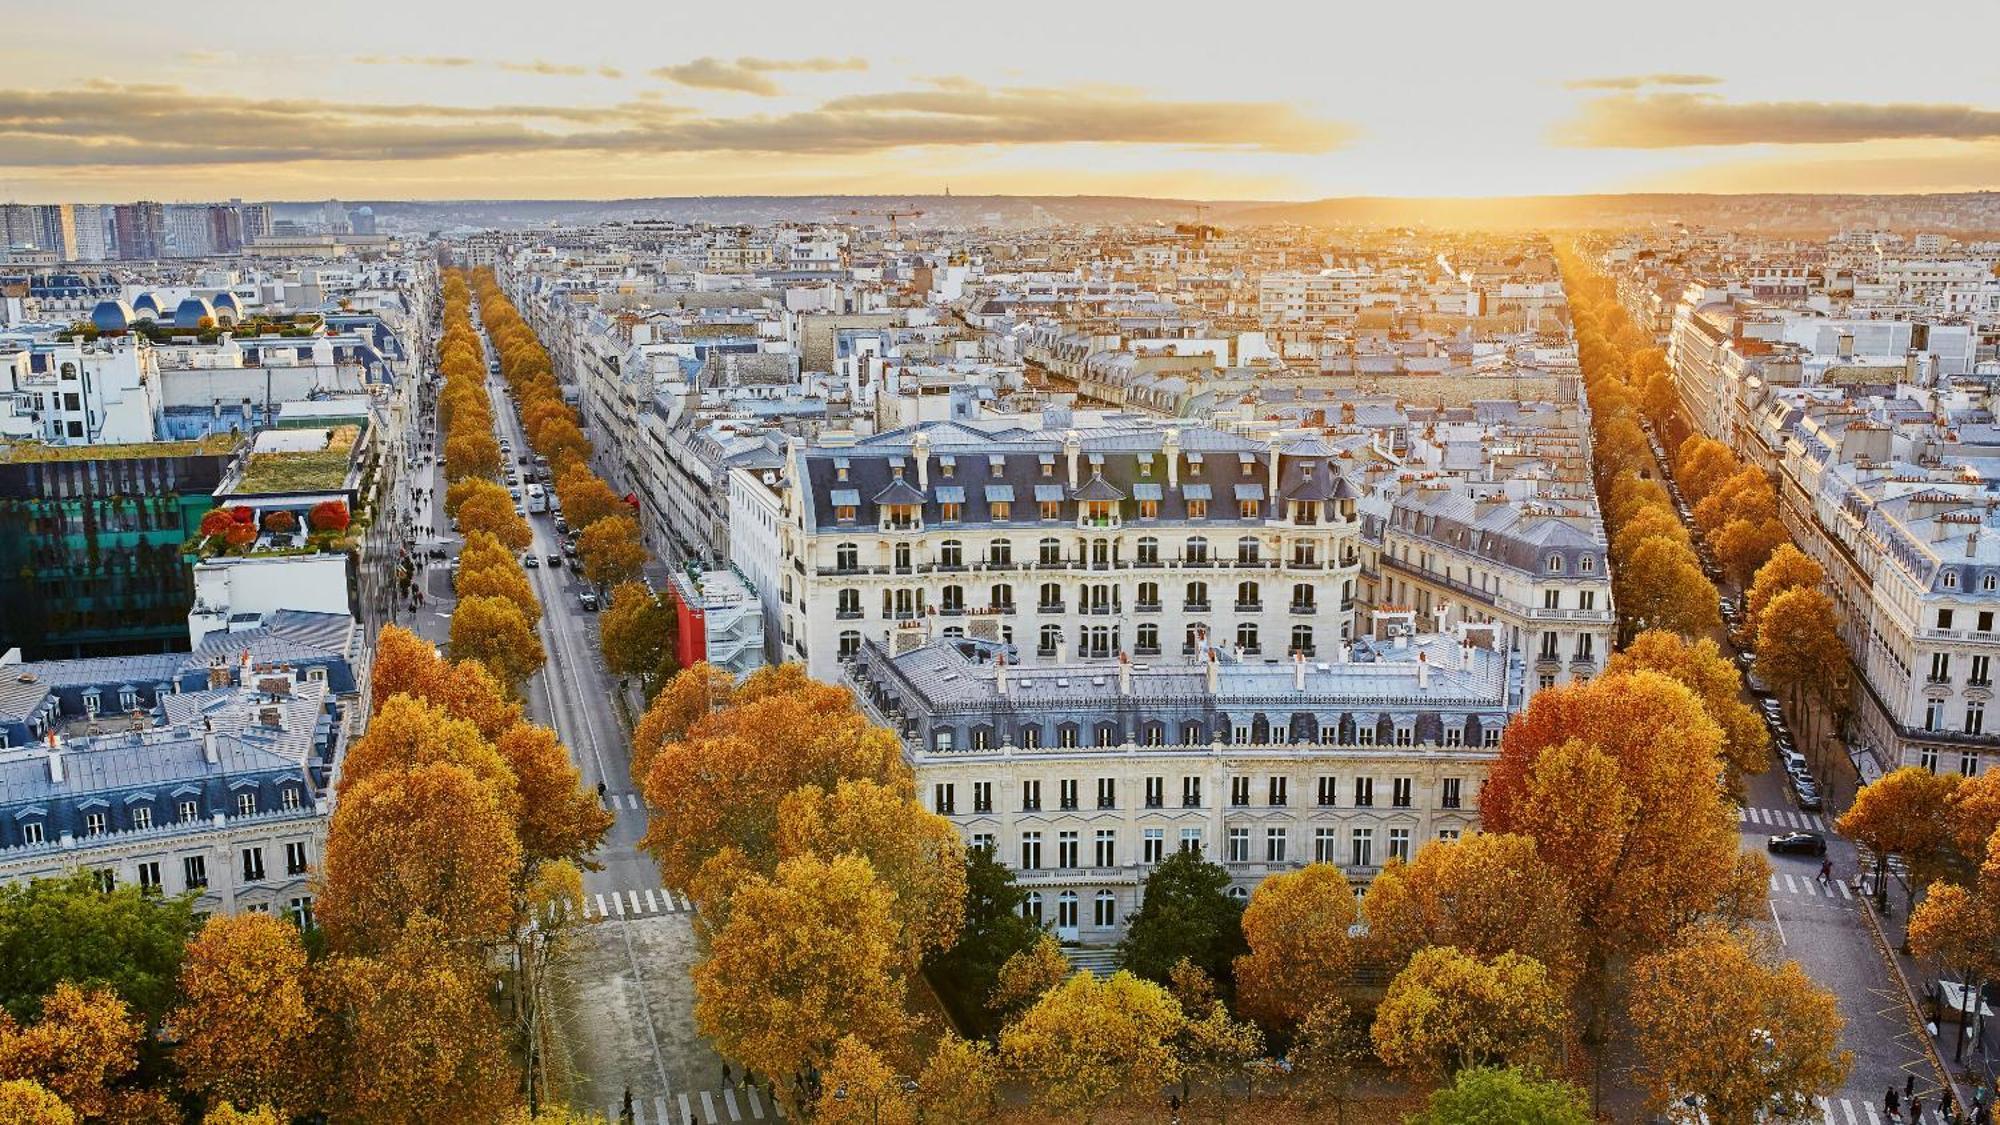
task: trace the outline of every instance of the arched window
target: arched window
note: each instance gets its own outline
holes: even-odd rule
[[[1110,540],[1099,538],[1091,541],[1090,552],[1091,566],[1096,567],[1104,567],[1109,566],[1112,560],[1112,549]]]
[[[1006,539],[995,539],[989,545],[989,562],[994,565],[1011,565],[1011,542]]]
[[[1260,558],[1260,545],[1256,537],[1246,536],[1239,539],[1237,547],[1237,562],[1242,563],[1257,563]]]
[[[1184,603],[1184,609],[1192,611],[1204,611],[1209,607],[1208,588],[1205,581],[1193,581],[1186,584]]]
[[[939,553],[939,565],[947,567],[959,567],[964,565],[964,556],[963,543],[955,539],[947,539],[940,544]]]
[[[837,601],[836,610],[838,616],[859,618],[862,614],[861,591],[857,588],[842,588],[837,591]]]
[[[1191,746],[1201,745],[1206,741],[1203,735],[1203,729],[1201,723],[1194,721],[1190,721],[1182,723],[1180,741],[1182,745]]]
[[[1136,635],[1136,650],[1139,655],[1158,655],[1160,651],[1160,638],[1159,627],[1156,623],[1146,622],[1137,626]]]
[[[1159,542],[1156,537],[1146,536],[1140,538],[1137,543],[1137,561],[1143,565],[1156,565],[1159,561]]]
[[[1229,887],[1226,893],[1232,899],[1238,901],[1245,901],[1249,898],[1249,893],[1247,889],[1241,886],[1233,886]]]
[[[1236,633],[1236,643],[1244,652],[1253,653],[1259,651],[1259,633],[1258,626],[1252,622],[1243,622],[1238,625]]]
[[[847,659],[853,657],[860,649],[862,642],[862,635],[859,631],[850,629],[840,633],[838,639],[838,654],[841,659]]]
[[[1039,653],[1043,656],[1054,656],[1058,654],[1061,648],[1063,634],[1060,626],[1052,624],[1046,624],[1041,628],[1040,633]]]
[[[1302,612],[1311,612],[1315,608],[1316,594],[1313,586],[1305,582],[1293,585],[1291,603],[1294,610]]]
[[[1308,657],[1316,656],[1314,642],[1314,631],[1312,626],[1302,624],[1294,626],[1291,632],[1291,647],[1293,651]]]
[[[858,547],[856,543],[839,543],[835,548],[836,564],[836,570],[851,571],[858,569]]]
[[[1060,610],[1062,606],[1062,594],[1061,587],[1058,583],[1046,582],[1039,586],[1039,607],[1046,611]]]
[[[964,590],[962,586],[955,584],[948,584],[941,589],[941,611],[947,613],[962,613],[965,608]]]
[[[1078,923],[1078,897],[1074,891],[1062,891],[1058,897],[1058,909],[1057,926],[1064,929],[1075,928]]]
[[[1193,563],[1206,563],[1209,557],[1207,540],[1201,536],[1194,536],[1187,541],[1185,549],[1185,561]]]
[[[1094,900],[1093,925],[1100,928],[1108,928],[1116,925],[1116,896],[1108,890],[1100,890],[1096,895]]]
[[[1140,583],[1137,588],[1135,607],[1141,611],[1156,610],[1160,609],[1160,591],[1158,582],[1146,581]]]
[[[1261,597],[1260,584],[1253,580],[1239,582],[1236,597],[1236,608],[1240,611],[1256,611],[1261,609]]]
[[[1039,924],[1043,921],[1043,912],[1042,897],[1040,893],[1031,891],[1024,896],[1022,903],[1022,917]]]
[[[1008,584],[999,583],[993,585],[990,589],[990,606],[995,610],[1001,612],[1011,612],[1013,607],[1012,587]]]
[[[1055,565],[1061,563],[1061,545],[1060,540],[1054,537],[1044,537],[1039,541],[1038,550],[1040,563],[1044,565]]]

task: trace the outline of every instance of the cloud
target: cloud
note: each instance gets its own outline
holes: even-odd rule
[[[524,62],[504,60],[489,62],[467,56],[360,55],[353,58],[355,64],[371,66],[408,66],[450,69],[489,67],[506,72],[566,77],[587,76],[594,73],[606,78],[622,78],[624,73],[615,67],[554,63],[539,59]]]
[[[555,76],[584,76],[592,73],[592,68],[580,65],[568,65],[556,64],[537,59],[527,63],[502,61],[496,65],[504,71]]]
[[[1352,137],[1347,127],[1306,117],[1283,104],[1154,101],[1126,90],[1010,88],[912,91],[835,98],[811,110],[773,115],[710,116],[642,97],[607,106],[511,105],[475,106],[202,96],[178,86],[86,83],[56,91],[0,90],[0,167],[184,166],[319,161],[411,160],[579,152],[655,155],[720,152],[787,155],[852,155],[926,146],[1136,144],[1293,153],[1330,151]]]
[[[1557,130],[1556,140],[1571,147],[1640,149],[1763,144],[1843,144],[1899,139],[1978,141],[2000,138],[2000,111],[1955,104],[1895,103],[1880,104],[1806,101],[1733,103],[1710,94],[1655,93],[1599,97],[1584,104],[1580,116]]]
[[[764,97],[776,96],[783,92],[776,83],[757,71],[711,57],[704,57],[685,64],[658,68],[650,72],[653,76],[690,87],[738,92]]]
[[[1721,84],[1723,79],[1712,75],[1677,73],[1657,73],[1653,74],[1590,78],[1574,80],[1565,83],[1565,88],[1576,90],[1636,90],[1650,86],[1708,86]]]
[[[416,56],[404,55],[396,56],[364,55],[355,57],[353,61],[361,65],[382,66],[386,65],[413,66],[454,69],[472,67],[480,64],[478,59],[461,56]]]
[[[867,60],[857,57],[843,58],[816,57],[792,60],[780,60],[751,57],[743,57],[736,60],[736,66],[742,69],[761,72],[801,72],[822,73],[846,71],[864,71],[870,69]]]

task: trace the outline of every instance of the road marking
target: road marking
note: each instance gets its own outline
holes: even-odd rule
[[[639,900],[639,896],[637,891],[629,891],[630,904],[631,908],[630,913],[636,915],[640,913]]]
[[[1840,1104],[1847,1121],[1849,1125],[1857,1125],[1857,1118],[1850,1100],[1843,1098]]]
[[[1784,933],[1782,922],[1775,907],[1775,903],[1767,899],[1767,904],[1780,938],[1781,945],[1789,945]]]
[[[1837,890],[1840,897],[1844,900],[1851,900],[1853,896],[1844,880],[1836,880],[1833,885]]]
[[[653,890],[649,888],[644,893],[646,905],[646,912],[651,913],[656,912],[658,908],[656,904]]]
[[[614,891],[611,895],[610,901],[612,908],[612,913],[621,917],[624,913],[622,901],[618,893]]]
[[[597,916],[601,918],[607,916],[608,912],[605,902],[604,895],[600,893],[595,895],[597,910]]]
[[[758,1095],[757,1086],[753,1083],[748,1089],[747,1096],[753,1117],[758,1120],[763,1120],[765,1116],[761,1101]]]
[[[743,1118],[736,1101],[734,1088],[726,1086],[722,1092],[725,1109],[731,1122],[740,1122]]]
[[[699,1099],[702,1107],[703,1117],[706,1125],[719,1125],[719,1121],[713,1101],[708,1091],[704,1090],[699,1093]]]
[[[688,1125],[694,1120],[688,1094],[684,1092],[678,1095],[678,1102],[681,1113],[681,1119],[682,1125]]]
[[[1880,1125],[1880,1118],[1872,1101],[1868,1101],[1862,1103],[1867,1118],[1871,1125]]]
[[[1821,1119],[1824,1125],[1836,1125],[1829,1099],[1823,1096],[1817,1099],[1821,1112]]]
[[[669,1121],[669,1110],[666,1095],[661,1095],[654,1098],[655,1115],[660,1125],[666,1125]]]
[[[686,895],[683,893],[679,895],[680,909],[685,912],[690,911],[693,909]]]
[[[1785,873],[1782,877],[1786,885],[1788,892],[1794,894],[1798,893],[1797,885],[1793,877],[1789,873]]]

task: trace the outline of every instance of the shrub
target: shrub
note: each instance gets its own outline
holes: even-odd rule
[[[338,500],[328,500],[315,505],[311,510],[308,517],[309,524],[315,531],[342,532],[348,527],[351,519],[350,513],[345,503]]]
[[[267,513],[263,520],[263,527],[266,532],[277,534],[289,534],[297,529],[298,521],[295,515],[287,510],[279,509]]]

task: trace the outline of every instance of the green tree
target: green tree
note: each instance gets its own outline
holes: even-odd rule
[[[131,885],[106,893],[98,890],[89,874],[80,872],[65,877],[0,885],[0,1006],[18,1019],[28,1019],[40,1010],[42,999],[65,980],[85,987],[107,987],[151,1024],[172,1006],[184,949],[198,928],[188,897],[164,898]]]
[[[1157,866],[1145,881],[1142,908],[1131,917],[1127,933],[1120,946],[1124,965],[1138,976],[1162,984],[1169,982],[1174,965],[1185,957],[1227,991],[1236,957],[1248,951],[1241,924],[1244,905],[1226,894],[1231,878],[1223,867],[1203,859],[1197,851],[1178,851]]]
[[[1579,1090],[1565,1082],[1537,1077],[1532,1073],[1505,1067],[1474,1067],[1460,1071],[1450,1084],[1432,1093],[1427,1111],[1410,1118],[1405,1125],[1588,1125],[1593,1119]]]
[[[1025,892],[1020,889],[1011,870],[995,860],[987,848],[967,848],[964,859],[965,876],[964,919],[956,943],[927,959],[925,973],[943,1000],[967,1030],[988,1033],[995,1029],[996,1011],[989,1006],[1001,967],[1009,958],[1032,947],[1043,932],[1041,927],[1021,914]]]

